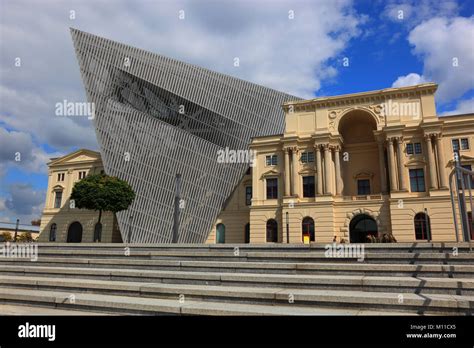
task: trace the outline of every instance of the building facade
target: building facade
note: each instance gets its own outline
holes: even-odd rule
[[[89,150],[82,149],[59,158],[53,158],[48,164],[48,185],[43,213],[41,220],[39,242],[122,242],[119,231],[117,221],[113,213],[104,211],[101,218],[102,229],[100,235],[94,236],[94,232],[98,227],[99,212],[76,208],[70,198],[74,184],[89,174],[99,174],[104,172],[100,153]]]
[[[410,87],[392,88],[375,91],[283,103],[287,126],[282,134],[253,138],[250,147],[257,155],[250,175],[246,175],[213,227],[207,242],[263,243],[342,242],[367,242],[371,236],[379,238],[393,236],[399,242],[420,242],[428,240],[430,232],[432,241],[456,241],[448,179],[454,165],[454,151],[458,149],[461,163],[467,169],[474,170],[474,114],[439,117],[436,112],[434,95],[437,85],[430,83]],[[468,212],[469,217],[472,225],[472,213]]]

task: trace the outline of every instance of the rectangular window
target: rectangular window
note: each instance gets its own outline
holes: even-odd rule
[[[245,191],[245,193],[246,205],[249,206],[251,205],[252,193],[252,187],[250,186],[246,186]]]
[[[468,150],[469,148],[469,143],[468,138],[461,138],[460,140],[461,150]]]
[[[63,173],[58,173],[58,177],[57,181],[64,181],[65,174]]]
[[[460,147],[459,140],[460,139],[452,139],[452,145],[453,151],[458,151]]]
[[[269,166],[273,166],[277,165],[277,155],[267,155],[266,158],[266,165]]]
[[[422,152],[422,148],[421,143],[414,143],[414,150],[415,154],[421,154]]]
[[[266,187],[267,191],[266,195],[267,199],[277,199],[278,197],[278,179],[276,178],[268,178],[270,179],[266,179]]]
[[[413,144],[411,143],[407,143],[406,146],[406,153],[412,155],[414,152]]]
[[[303,152],[301,155],[301,162],[304,163],[314,163],[314,152]]]
[[[368,179],[361,179],[357,181],[358,195],[369,195],[370,193],[370,180]]]
[[[306,176],[304,177],[303,178],[303,197],[314,197],[315,195],[315,183],[314,176]]]
[[[424,170],[420,168],[418,169],[410,169],[409,172],[411,191],[414,192],[425,192]]]
[[[86,171],[80,171],[79,174],[79,179],[82,179],[86,177]]]
[[[55,194],[54,208],[61,208],[62,195],[62,191],[56,191]]]

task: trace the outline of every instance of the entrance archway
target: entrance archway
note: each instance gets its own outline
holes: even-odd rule
[[[78,222],[76,221],[71,224],[68,229],[67,240],[68,243],[80,243],[82,240],[82,234],[83,230],[82,225]]]
[[[376,236],[378,232],[377,223],[373,218],[366,214],[359,214],[352,219],[350,223],[350,229],[349,227],[350,235],[350,243],[364,243],[368,242],[367,237],[368,235],[372,235]]]
[[[278,242],[278,225],[275,219],[270,219],[267,221],[266,228],[266,241],[275,243]]]

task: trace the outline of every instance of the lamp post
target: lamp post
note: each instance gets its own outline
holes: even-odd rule
[[[179,224],[180,206],[179,208],[181,197],[181,174],[177,173],[176,176],[175,200],[174,209],[174,219],[173,232],[172,243],[177,243],[178,241]]]
[[[17,240],[17,237],[19,225],[19,219],[17,219],[16,222],[16,224],[14,236],[14,242],[18,241]]]
[[[133,216],[131,214],[129,217],[129,228],[128,232],[127,243],[130,244],[131,240],[131,228]]]

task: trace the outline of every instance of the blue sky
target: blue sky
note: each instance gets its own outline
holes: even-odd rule
[[[49,158],[65,154],[79,148],[98,149],[91,122],[84,118],[59,118],[54,115],[54,105],[63,100],[84,102],[85,97],[68,29],[72,27],[235,76],[303,97],[334,95],[407,85],[430,81],[438,83],[437,106],[439,114],[474,112],[474,6],[472,1],[430,0],[405,0],[371,1],[367,0],[265,1],[162,1],[144,0],[131,4],[127,1],[97,0],[67,1],[0,0],[0,221],[14,221],[17,217],[26,223],[40,217],[47,185],[46,164]],[[240,67],[233,66],[234,57],[240,57]],[[185,19],[178,19],[179,10],[184,10]],[[20,68],[13,65],[18,56],[21,60]],[[14,155],[21,152],[21,161],[15,162]],[[456,68],[451,64],[454,57],[460,62]],[[342,65],[346,58],[348,66]]]

